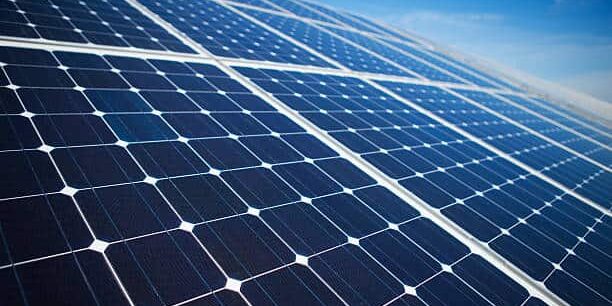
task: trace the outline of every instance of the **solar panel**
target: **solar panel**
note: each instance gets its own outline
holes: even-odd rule
[[[437,68],[431,64],[406,54],[404,54],[384,44],[356,32],[330,27],[326,27],[326,29],[344,38],[349,40],[358,45],[364,46],[388,59],[389,59],[407,69],[427,79],[437,81],[457,83],[466,83],[459,79]]]
[[[206,0],[197,2],[185,0],[164,0],[160,2],[152,0],[145,0],[141,3],[190,38],[217,56],[298,64],[331,67],[331,65],[314,55],[232,11],[228,7],[213,1]]]
[[[241,10],[255,17],[276,29],[284,33],[326,56],[331,58],[346,67],[356,71],[404,76],[414,76],[414,75],[384,60],[357,46],[342,40],[335,36],[301,20],[281,15],[272,14],[261,11],[241,8]]]
[[[49,0],[39,1],[18,0],[14,1],[2,1],[0,19],[0,35],[28,38],[38,38],[47,40],[144,49],[179,52],[194,53],[194,51],[125,1],[121,0],[97,0],[91,1],[61,0]]]
[[[602,255],[607,251],[597,242],[591,243],[591,229],[603,222],[607,215],[519,167],[477,143],[360,80],[354,78],[259,69],[241,68],[240,71],[319,128],[389,176],[425,202],[517,266],[535,280],[543,282],[552,291],[571,300],[586,302],[604,301],[608,290],[591,280],[601,277],[605,278],[605,262],[593,263],[593,257],[583,249],[595,250]],[[581,286],[582,290],[588,290],[592,293],[587,299],[565,291],[568,286]],[[420,93],[424,86],[404,85],[401,91]],[[277,79],[276,86],[266,86],[267,79]],[[467,126],[482,122],[469,122],[461,127],[471,132]],[[588,265],[593,274],[587,277],[584,271]],[[436,103],[421,96],[424,103]],[[489,126],[502,123],[489,120]],[[445,102],[452,103],[448,94]]]
[[[474,84],[485,87],[491,87],[495,88],[497,86],[485,80],[481,77],[476,76],[470,73],[466,72],[431,55],[426,52],[427,51],[417,49],[401,42],[393,41],[387,39],[385,42],[394,46],[410,54],[414,55],[431,63],[464,79]]]
[[[0,305],[289,305],[544,305],[548,304],[601,305],[612,303],[610,191],[610,127],[522,90],[495,74],[481,71],[442,52],[427,48],[405,34],[358,16],[315,3],[290,0],[149,0],[43,1],[18,0],[0,2],[0,178]]]

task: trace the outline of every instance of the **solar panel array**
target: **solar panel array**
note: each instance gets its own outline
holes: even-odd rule
[[[525,91],[503,77],[475,68],[402,32],[357,15],[339,11],[322,4],[292,0],[95,0],[0,1],[0,125],[3,131],[0,146],[0,305],[373,305],[604,305],[612,303],[612,248],[610,127]]]

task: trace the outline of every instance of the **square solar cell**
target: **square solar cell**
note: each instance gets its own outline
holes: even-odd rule
[[[138,303],[153,305],[164,305],[187,300],[223,287],[225,283],[223,274],[200,246],[194,237],[182,231],[171,231],[111,245],[107,251],[110,262],[115,268],[119,276],[125,279],[124,285],[131,294],[131,298]]]
[[[259,219],[252,216],[240,216],[209,223],[195,228],[195,234],[202,243],[218,261],[221,266],[227,273],[232,278],[241,280],[278,267],[293,261],[295,256]]]

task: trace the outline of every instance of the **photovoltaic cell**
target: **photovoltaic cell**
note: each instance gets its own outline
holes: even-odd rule
[[[142,4],[194,41],[212,53],[217,56],[307,65],[326,67],[332,67],[323,60],[234,12],[224,6],[213,1],[206,0],[197,2],[185,0],[164,0],[160,1],[144,0]]]
[[[123,0],[97,0],[93,1],[59,0],[30,1],[25,0],[17,1],[4,1],[0,8],[0,35],[27,38],[40,38],[57,41],[156,50],[190,53],[195,53],[194,51],[129,4]]]
[[[266,91],[386,174],[479,240],[537,281],[542,281],[552,291],[578,303],[602,302],[608,299],[608,290],[591,280],[608,278],[604,262],[599,262],[579,249],[588,249],[606,258],[606,246],[593,240],[598,231],[592,227],[603,226],[606,215],[557,188],[423,114],[358,79],[328,75],[259,69],[239,68],[240,72],[258,85],[273,77],[277,80],[275,87],[266,86]],[[376,230],[376,220],[358,219],[362,230]],[[566,286],[581,286],[582,290],[590,290],[588,295],[562,290]],[[427,244],[437,240],[433,232],[416,241]],[[452,252],[440,247],[437,251],[449,261],[453,260]],[[588,273],[571,266],[575,261],[584,268],[591,267]],[[390,88],[400,87],[406,89],[414,85],[387,84]],[[455,298],[473,304],[468,295]],[[454,112],[452,108],[441,111],[441,115]],[[471,123],[457,125],[467,130]],[[450,276],[444,281],[452,283],[454,279]],[[496,125],[501,123],[489,121],[488,125]],[[423,103],[435,103],[423,98]],[[451,98],[445,97],[448,104]]]

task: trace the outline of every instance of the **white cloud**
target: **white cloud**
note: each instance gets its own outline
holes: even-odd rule
[[[410,28],[416,24],[429,24],[452,26],[468,27],[475,26],[482,26],[483,24],[498,23],[504,20],[504,16],[499,14],[487,13],[447,13],[435,11],[423,10],[410,12],[402,15],[391,16],[388,20],[400,27],[406,27]]]
[[[433,11],[417,11],[401,15],[388,16],[387,21],[433,41],[479,57],[492,60],[515,69],[582,91],[607,101],[612,101],[612,86],[610,86],[612,63],[609,56],[612,52],[612,38],[585,35],[551,34],[510,26],[504,16],[495,14],[449,13]]]
[[[560,78],[556,80],[561,85],[581,91],[589,93],[595,97],[608,102],[612,102],[612,88],[611,84],[612,80],[612,70],[608,70],[606,71],[598,71],[568,76]]]

